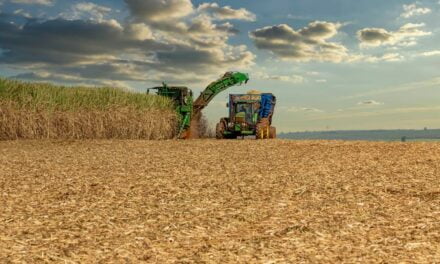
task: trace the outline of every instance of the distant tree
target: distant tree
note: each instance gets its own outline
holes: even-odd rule
[[[406,138],[407,140],[406,136],[404,136],[401,138],[401,142],[406,142]]]

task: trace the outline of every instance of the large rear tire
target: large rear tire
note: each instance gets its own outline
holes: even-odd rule
[[[267,118],[263,118],[257,123],[256,128],[256,139],[268,139],[269,137],[270,132],[268,119]]]
[[[264,137],[265,139],[269,139],[270,137],[270,127],[271,126],[267,125],[264,130]]]
[[[264,139],[264,128],[262,124],[258,123],[256,126],[256,139],[259,140]]]

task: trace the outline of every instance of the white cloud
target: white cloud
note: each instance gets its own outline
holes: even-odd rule
[[[296,75],[289,76],[285,75],[273,75],[268,77],[269,80],[274,80],[288,82],[296,83],[300,83],[304,82],[304,78],[302,76]]]
[[[320,75],[320,73],[315,71],[310,71],[305,74],[312,76],[316,76]]]
[[[270,80],[287,82],[294,83],[301,83],[305,82],[305,80],[303,76],[297,75],[270,75],[266,73],[259,72],[253,75],[253,76],[258,79],[265,80]]]
[[[317,83],[327,83],[327,80],[325,79],[319,79],[314,81]]]
[[[18,15],[20,15],[26,18],[32,18],[32,15],[31,14],[27,12],[22,9],[18,9],[14,11],[13,14]]]
[[[384,61],[389,62],[401,61],[405,58],[397,53],[387,53],[381,56],[376,56],[352,53],[343,45],[339,43],[330,41],[330,39],[337,35],[339,29],[342,25],[338,23],[321,22],[317,21],[311,23],[306,27],[297,31],[285,24],[257,29],[249,34],[257,48],[261,49],[268,50],[282,60],[286,60],[304,62],[315,61],[339,63],[344,62],[352,63],[357,62],[368,62],[372,63]],[[379,45],[384,42],[395,36],[400,41],[399,44],[403,43],[416,37],[430,34],[432,33],[419,30],[425,24],[407,24],[394,34],[389,33],[383,29],[365,29],[358,32],[359,39],[371,45]]]
[[[325,111],[316,108],[310,107],[299,107],[293,106],[291,107],[285,107],[286,112],[291,112],[295,113],[299,112],[316,113],[321,113]],[[283,109],[282,107],[281,110]]]
[[[366,101],[362,101],[358,103],[358,105],[369,106],[375,106],[382,105],[385,103],[378,102],[374,100],[364,100]]]
[[[288,19],[297,20],[308,20],[311,19],[304,16],[295,15],[291,14],[289,14],[286,16]]]
[[[256,19],[256,15],[249,11],[244,8],[236,9],[234,9],[229,6],[220,7],[217,3],[203,3],[196,9],[200,12],[206,12],[212,14],[212,15],[215,19],[222,20],[227,20],[232,19],[250,21],[255,21]]]
[[[47,5],[51,5],[56,1],[54,0],[10,0],[11,3],[22,4],[30,4]]]
[[[158,22],[163,21],[168,21],[184,17],[190,14],[195,10],[191,1],[192,0],[147,0],[149,1],[141,0],[124,0],[128,6],[130,11],[137,19],[145,21],[154,21]]]
[[[316,21],[311,23],[307,26],[297,31],[288,25],[283,24],[261,28],[251,32],[249,35],[258,49],[268,50],[275,55],[283,60],[302,61],[302,62],[315,61],[343,62],[349,56],[347,48],[340,43],[328,41],[338,33],[338,30],[342,25],[338,23]]]
[[[396,62],[404,60],[404,58],[401,54],[397,53],[387,53],[381,56],[366,56],[362,59],[365,61],[374,63],[383,61],[388,62]]]
[[[404,5],[403,6],[404,11],[401,15],[401,17],[405,18],[409,18],[414,16],[423,15],[431,13],[431,9],[424,7],[419,7],[418,4],[420,3],[412,3],[414,4]]]
[[[361,47],[376,47],[384,45],[388,45],[392,46],[396,45],[401,46],[406,46],[415,45],[417,38],[431,35],[433,32],[428,32],[421,29],[421,28],[426,27],[424,23],[415,24],[411,23],[407,23],[400,28],[396,31],[389,31],[385,29],[381,28],[365,28],[357,32],[358,38],[361,43]]]
[[[125,29],[129,36],[134,39],[142,41],[149,39],[153,39],[153,34],[150,28],[144,23],[135,23],[127,25]]]
[[[398,53],[386,53],[388,54],[384,54],[381,58],[380,56],[380,60],[389,62],[393,62],[400,61],[404,59],[404,57]]]
[[[87,14],[93,19],[99,20],[103,20],[105,15],[109,14],[112,10],[111,8],[104,6],[98,5],[94,3],[88,2],[80,2],[82,3],[78,3],[73,6],[73,12],[78,14],[76,15],[81,16],[81,14]]]
[[[439,56],[440,54],[440,50],[432,50],[434,51],[429,51],[421,53],[420,55],[423,56],[427,57],[434,56]]]

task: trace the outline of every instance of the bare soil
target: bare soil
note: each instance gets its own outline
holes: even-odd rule
[[[382,143],[327,141],[255,141],[251,140],[235,141],[195,140],[191,141],[14,141],[0,142],[0,262],[111,263],[287,263],[351,263],[355,262],[388,263],[406,262],[421,263],[440,263],[440,143]]]

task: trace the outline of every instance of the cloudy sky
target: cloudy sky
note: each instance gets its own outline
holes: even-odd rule
[[[140,91],[163,82],[191,87],[197,94],[207,84],[229,70],[239,70],[250,74],[251,82],[245,87],[235,87],[229,91],[239,93],[252,89],[275,93],[278,98],[276,125],[280,131],[355,129],[440,128],[440,0],[407,1],[403,0],[239,0],[202,1],[198,0],[104,0],[86,1],[58,0],[0,0],[0,76],[26,80],[45,81],[74,85],[108,85],[124,87]],[[211,122],[215,122],[226,113],[227,92],[218,96],[206,112]]]

